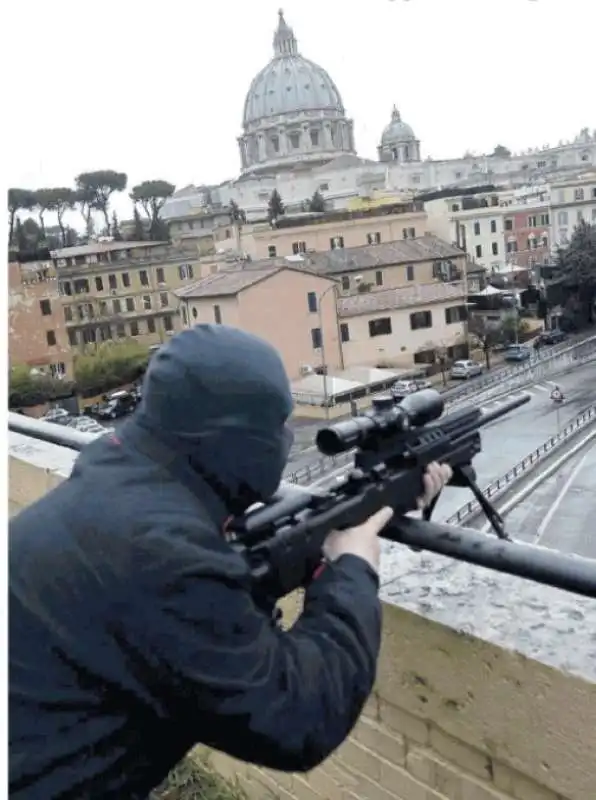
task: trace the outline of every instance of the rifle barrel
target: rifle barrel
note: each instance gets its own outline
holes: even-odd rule
[[[538,546],[514,541],[505,541],[470,529],[454,527],[439,523],[429,522],[409,517],[401,517],[383,530],[381,536],[390,541],[425,550],[515,576],[591,598],[596,598],[596,560],[568,554]]]

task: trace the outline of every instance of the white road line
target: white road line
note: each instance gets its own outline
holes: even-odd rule
[[[537,390],[544,392],[549,392],[549,388],[543,385],[538,384],[534,386],[531,388]]]
[[[551,521],[567,494],[582,468],[589,454],[589,452],[583,456],[575,467],[562,487],[538,528],[536,537],[533,543],[537,545],[546,531]]]

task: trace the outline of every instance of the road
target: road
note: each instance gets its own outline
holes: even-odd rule
[[[564,426],[594,400],[594,386],[596,382],[596,362],[579,368],[565,375],[557,376],[556,381],[566,398],[562,407],[555,407],[550,397],[555,381],[546,380],[522,391],[532,396],[529,403],[482,430],[483,451],[474,461],[478,483],[482,489],[493,480],[500,476]],[[435,519],[444,521],[470,499],[470,493],[464,489],[449,488],[442,495],[435,511]],[[346,470],[342,468],[328,474],[316,484],[319,488],[332,487]],[[487,400],[482,407],[484,411],[491,411],[503,403],[504,399],[493,401]],[[511,396],[517,396],[520,392],[513,392]]]
[[[596,531],[594,524],[596,513],[596,443],[589,445],[568,461],[552,476],[539,485],[536,490],[506,516],[507,530],[514,539],[590,558],[596,559]]]

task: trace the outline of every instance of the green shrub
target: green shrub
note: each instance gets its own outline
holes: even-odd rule
[[[165,782],[151,793],[149,800],[246,800],[246,795],[238,785],[228,783],[213,770],[207,759],[194,756],[187,757],[174,768]]]
[[[73,396],[74,390],[72,383],[39,374],[31,374],[31,367],[24,365],[15,365],[9,371],[9,408],[29,407]]]
[[[136,380],[144,374],[149,360],[149,351],[134,341],[126,341],[120,342],[107,342],[98,346],[92,351],[76,356],[74,364],[75,383],[80,394],[84,396],[91,396],[105,392]]]

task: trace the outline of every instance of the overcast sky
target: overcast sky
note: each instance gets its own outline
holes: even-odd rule
[[[71,184],[78,172],[106,168],[127,172],[130,186],[145,179],[167,179],[179,187],[191,183],[215,183],[234,177],[240,171],[236,137],[240,133],[243,102],[252,77],[272,56],[272,41],[280,0],[166,0],[105,0],[83,3],[72,0],[32,0],[7,3],[6,71],[12,78],[4,104],[10,124],[3,127],[9,143],[7,170],[8,185],[30,188]],[[498,142],[516,150],[572,138],[583,127],[596,128],[592,14],[588,0],[284,0],[286,20],[293,26],[301,53],[324,67],[336,82],[349,115],[355,119],[356,143],[360,155],[375,158],[376,146],[395,102],[422,142],[423,157],[444,158],[460,156],[465,150],[490,151]],[[115,204],[121,215],[130,215],[126,195]]]

